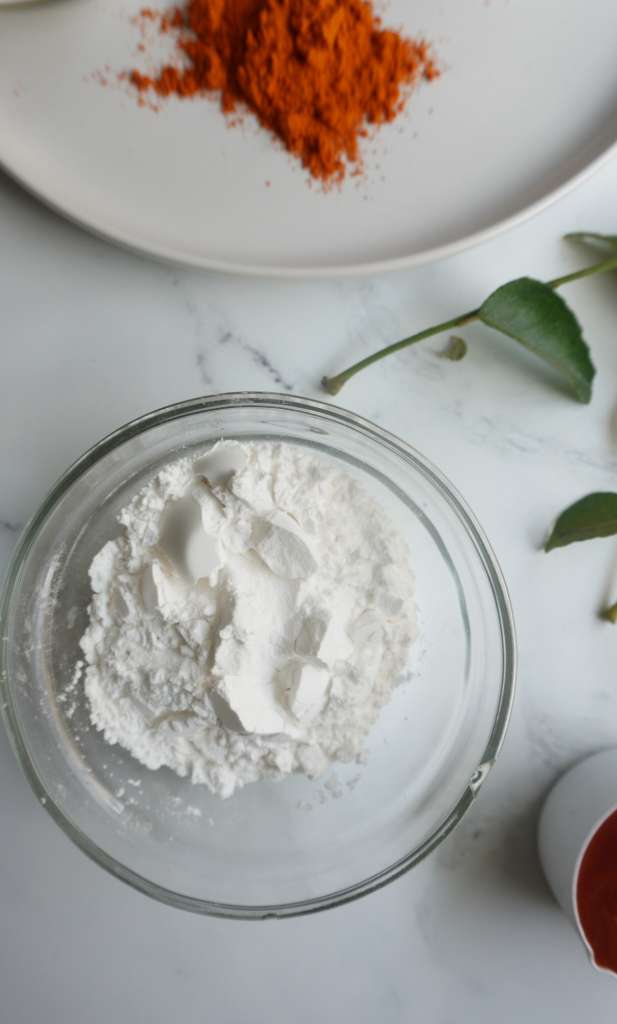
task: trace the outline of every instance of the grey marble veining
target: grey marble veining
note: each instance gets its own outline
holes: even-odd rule
[[[617,293],[612,279],[572,285],[567,294],[585,329],[598,370],[593,404],[585,408],[568,399],[526,354],[481,327],[467,328],[468,356],[456,365],[439,357],[447,338],[436,338],[374,367],[348,385],[335,400],[412,442],[450,476],[480,518],[496,550],[512,593],[520,644],[519,693],[505,748],[479,799],[457,830],[430,859],[400,881],[365,900],[313,918],[263,925],[204,920],[156,905],[104,875],[69,844],[32,798],[5,740],[0,734],[2,823],[0,987],[6,1021],[98,1022],[134,1020],[269,1024],[375,1024],[446,1024],[536,1021],[573,1024],[586,1016],[601,1024],[615,1019],[615,983],[594,973],[544,884],[535,849],[535,824],[541,799],[557,776],[580,756],[617,742],[617,630],[598,621],[595,613],[604,600],[617,598],[617,542],[606,540],[544,555],[540,547],[551,520],[564,505],[589,490],[617,488]],[[0,363],[0,572],[4,569],[20,530],[59,474],[88,446],[125,421],[151,409],[199,394],[248,388],[320,396],[320,378],[399,338],[478,304],[494,286],[525,273],[548,277],[583,264],[588,254],[559,242],[565,231],[584,228],[614,231],[614,164],[537,219],[483,247],[431,267],[371,279],[298,282],[243,280],[157,264],[114,248],[66,224],[0,177]]]

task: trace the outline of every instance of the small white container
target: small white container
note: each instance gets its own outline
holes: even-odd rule
[[[578,931],[596,969],[614,976],[614,972],[598,966],[595,962],[592,950],[581,926],[577,905],[577,883],[583,857],[593,837],[611,814],[617,810],[617,748],[603,751],[580,762],[559,779],[547,797],[540,816],[538,831],[539,854],[546,877],[557,900]]]

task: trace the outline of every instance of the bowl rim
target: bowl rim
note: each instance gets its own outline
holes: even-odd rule
[[[6,571],[0,599],[0,708],[10,743],[33,792],[55,822],[88,857],[118,879],[149,896],[171,906],[218,917],[256,920],[299,916],[338,906],[374,892],[407,872],[426,857],[453,830],[473,802],[501,750],[510,719],[516,686],[516,635],[511,603],[503,575],[488,541],[474,515],[451,482],[423,456],[414,447],[365,418],[329,402],[293,395],[273,392],[243,391],[202,396],[164,406],[127,422],[87,449],[56,481],[22,531]],[[331,893],[278,905],[238,905],[195,898],[160,886],[113,858],[67,818],[46,788],[22,740],[8,677],[8,615],[22,566],[44,522],[73,483],[102,458],[122,444],[152,428],[200,413],[241,407],[278,409],[311,414],[353,429],[395,453],[422,474],[457,515],[476,552],[490,586],[500,629],[502,665],[499,699],[491,730],[478,766],[452,810],[420,846],[368,878]]]

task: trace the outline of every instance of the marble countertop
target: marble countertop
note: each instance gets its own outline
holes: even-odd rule
[[[106,875],[73,847],[36,803],[0,730],[2,857],[0,865],[0,987],[3,1019],[12,1024],[129,1021],[250,1024],[375,1024],[543,1021],[570,1024],[589,1016],[598,1024],[614,1021],[617,993],[613,979],[595,974],[543,881],[534,844],[538,808],[549,786],[575,759],[617,741],[617,631],[594,617],[606,597],[617,598],[617,542],[605,540],[544,556],[538,551],[548,525],[560,508],[587,491],[617,487],[617,292],[613,276],[569,286],[567,296],[581,317],[598,370],[593,404],[586,408],[562,396],[524,353],[483,329],[468,330],[469,355],[459,364],[437,358],[443,338],[403,353],[359,376],[339,395],[339,402],[409,440],[448,474],[475,510],[494,546],[511,590],[520,641],[519,693],[504,752],[478,801],[458,828],[430,859],[391,886],[354,904],[308,918],[256,924],[204,919],[154,903]],[[2,373],[0,379],[0,572],[21,528],[57,475],[89,445],[126,420],[158,406],[204,393],[249,388],[319,395],[319,377],[405,334],[473,306],[495,286],[523,273],[549,278],[584,263],[588,255],[559,241],[568,229],[616,230],[614,163],[538,218],[484,246],[433,266],[377,278],[303,283],[236,279],[155,264],[96,240],[53,215],[0,176],[0,289]]]

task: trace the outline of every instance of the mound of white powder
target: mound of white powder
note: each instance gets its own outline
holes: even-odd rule
[[[93,593],[87,628],[80,642],[86,661],[85,682],[92,721],[110,743],[120,744],[150,769],[167,766],[225,798],[250,781],[297,772],[318,776],[334,761],[350,762],[361,755],[367,734],[405,667],[415,630],[413,584],[406,545],[375,501],[345,472],[293,445],[221,442],[202,456],[170,462],[121,512],[122,536],[104,545],[89,568]]]

